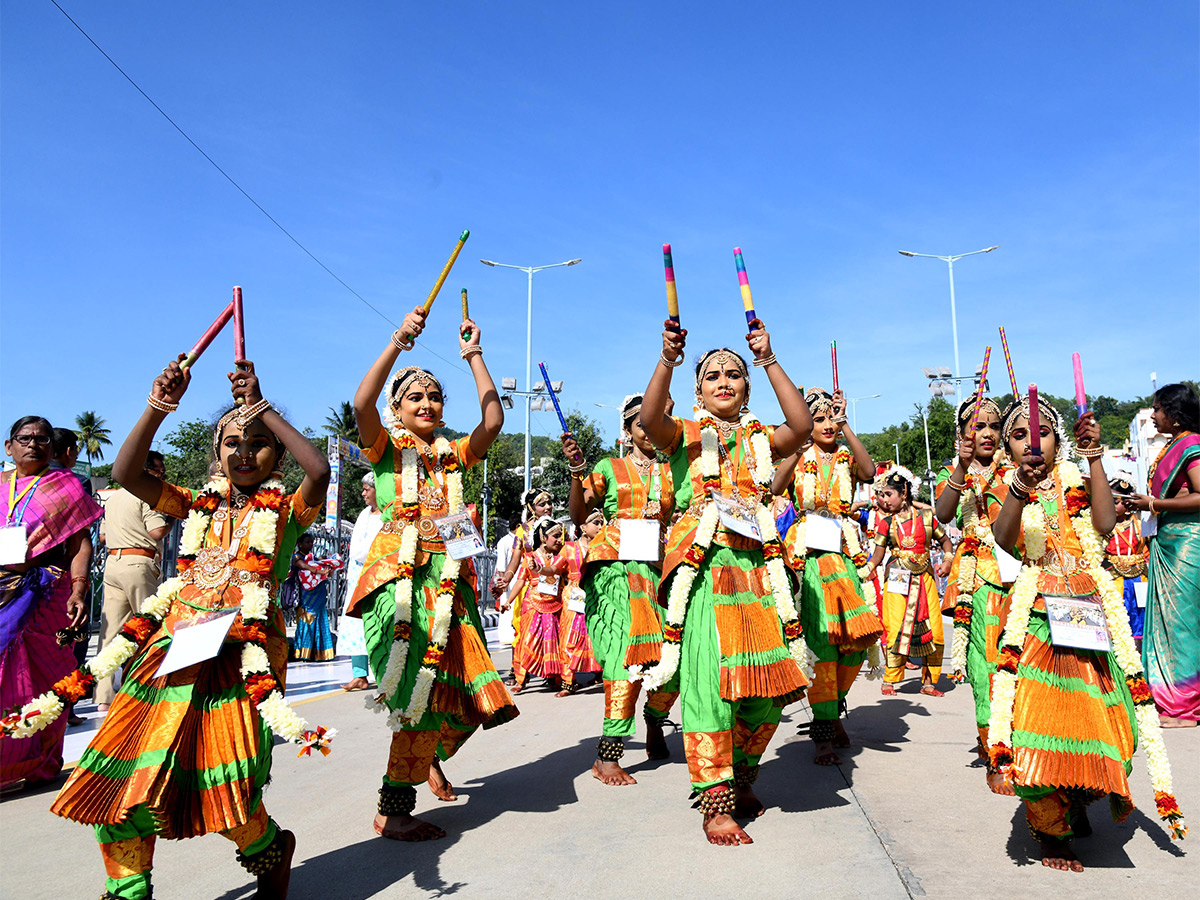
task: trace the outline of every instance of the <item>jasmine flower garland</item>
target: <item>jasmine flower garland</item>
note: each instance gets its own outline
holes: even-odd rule
[[[1134,702],[1135,717],[1147,759],[1147,769],[1154,790],[1157,810],[1174,839],[1182,839],[1188,832],[1173,791],[1171,772],[1156,710],[1131,632],[1121,594],[1112,578],[1102,568],[1103,549],[1090,517],[1090,505],[1079,469],[1069,463],[1055,468],[1055,480],[1060,502],[1064,505],[1083,551],[1083,571],[1093,578],[1107,622],[1113,656],[1123,675]],[[1022,512],[1022,527],[1025,539],[1025,565],[1013,589],[1012,604],[1001,645],[1000,666],[993,682],[992,713],[989,724],[990,756],[993,766],[1004,771],[1013,767],[1012,732],[1019,662],[1033,605],[1038,594],[1038,580],[1047,546],[1047,514],[1035,496]]]

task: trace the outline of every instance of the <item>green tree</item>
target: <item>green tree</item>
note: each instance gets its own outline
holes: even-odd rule
[[[109,437],[110,431],[105,425],[105,419],[99,416],[93,411],[86,411],[76,416],[76,434],[90,464],[95,459],[103,460],[104,456],[103,446],[110,446],[112,442]]]
[[[165,452],[166,474],[168,482],[194,490],[201,488],[207,482],[209,466],[212,456],[212,427],[204,419],[194,419],[181,422],[165,439],[166,444],[173,448],[175,452]]]
[[[337,407],[329,407],[330,415],[326,417],[324,428],[330,434],[347,439],[357,445],[362,444],[359,434],[352,404],[348,401],[344,401]]]

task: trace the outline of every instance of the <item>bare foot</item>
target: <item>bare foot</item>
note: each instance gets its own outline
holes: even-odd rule
[[[987,774],[987,783],[990,790],[995,794],[1009,796],[1015,796],[1015,792],[1012,786],[1010,779],[1000,772],[991,772]]]
[[[665,741],[662,725],[658,720],[647,718],[646,749],[647,759],[656,760],[666,759],[670,757],[670,751]]]
[[[557,698],[561,698],[570,696],[573,692],[566,688],[562,688],[556,692],[554,696]]]
[[[520,682],[514,682],[509,688],[510,694],[516,694],[521,692],[524,688],[524,683]]]
[[[751,786],[741,787],[734,785],[732,789],[735,797],[735,806],[733,814],[736,817],[753,819],[761,816],[766,812],[765,807],[756,795]]]
[[[1042,862],[1043,866],[1063,871],[1084,872],[1082,865],[1070,849],[1066,841],[1059,840],[1052,838],[1043,838],[1041,844],[1043,857]]]
[[[430,767],[427,783],[433,793],[440,801],[451,802],[458,799],[451,784],[445,776],[440,765],[440,761],[435,758]]]
[[[881,686],[881,694],[884,696],[896,696],[896,690],[893,684],[884,682]]]
[[[369,685],[366,677],[353,677],[350,681],[342,685],[343,691],[350,692],[368,689]]]
[[[834,750],[832,742],[815,742],[815,747],[814,764],[821,766],[831,766],[840,765],[842,761],[838,755]]]
[[[376,833],[386,838],[404,842],[417,842],[440,839],[446,837],[446,831],[432,824],[410,815],[384,816],[378,813],[374,820],[373,826]]]
[[[847,732],[841,720],[834,720],[835,737],[831,745],[835,748],[845,749],[851,747],[851,742]]]
[[[597,759],[592,768],[593,777],[607,785],[618,786],[637,784],[637,780],[630,775],[615,761],[605,761]]]
[[[1193,720],[1177,718],[1164,715],[1160,715],[1160,727],[1165,728],[1185,728],[1196,727],[1200,722]]]
[[[267,873],[259,876],[257,880],[258,888],[253,897],[257,900],[283,900],[287,897],[291,871],[291,865],[296,845],[295,835],[290,831],[284,830],[280,833],[283,840],[283,855],[279,863]]]
[[[736,846],[740,844],[750,844],[754,842],[729,814],[719,814],[709,818],[705,818],[702,827],[707,839],[710,844],[729,846]]]

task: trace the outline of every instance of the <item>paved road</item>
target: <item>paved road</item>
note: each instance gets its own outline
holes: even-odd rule
[[[1082,874],[1053,872],[1040,866],[1016,801],[986,792],[982,771],[972,765],[973,717],[969,690],[961,686],[940,699],[922,697],[910,682],[896,699],[881,699],[877,683],[860,680],[852,693],[848,729],[856,744],[840,768],[813,767],[810,743],[795,731],[809,716],[805,704],[790,707],[757,782],[769,812],[748,828],[756,843],[740,848],[712,848],[701,839],[698,813],[688,808],[688,786],[680,736],[668,736],[673,760],[647,764],[637,741],[626,755],[639,786],[607,788],[589,776],[603,702],[599,687],[562,700],[540,689],[520,695],[521,717],[506,726],[474,736],[446,769],[461,796],[455,804],[439,804],[422,788],[417,812],[451,832],[446,840],[422,845],[395,844],[373,836],[371,821],[389,739],[382,720],[364,709],[361,694],[314,695],[299,700],[308,719],[339,729],[334,754],[324,759],[298,759],[283,746],[277,749],[267,808],[299,837],[292,900],[356,900],[454,895],[462,900],[578,897],[664,900],[677,896],[693,898],[957,898],[986,894],[1002,898],[1120,898],[1152,890],[1166,898],[1192,896],[1200,875],[1200,730],[1167,732],[1180,800],[1196,827],[1190,840],[1174,846],[1153,816],[1152,796],[1141,758],[1135,759],[1134,792],[1139,808],[1123,826],[1112,823],[1102,803],[1092,807],[1096,834],[1077,848],[1088,870]],[[8,798],[0,806],[0,897],[16,900],[93,898],[101,892],[103,872],[90,830],[47,814],[52,792]],[[225,839],[159,842],[154,879],[159,900],[246,900],[254,890]],[[330,680],[327,668],[309,681]]]

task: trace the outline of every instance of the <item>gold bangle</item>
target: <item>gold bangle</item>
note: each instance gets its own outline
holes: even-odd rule
[[[406,343],[398,337],[400,333],[399,329],[395,330],[390,337],[392,344],[402,351],[406,351],[412,349],[413,343]]]
[[[664,352],[660,352],[660,360],[665,367],[674,368],[682,365],[684,360],[682,357],[677,360],[673,361],[667,359]]]
[[[460,350],[460,357],[465,360],[469,358],[470,356],[483,353],[483,348],[478,345],[470,345]]]
[[[158,399],[151,394],[147,398],[147,404],[152,408],[158,411],[168,414],[173,412],[178,409],[179,404]]]
[[[752,362],[755,367],[760,367],[764,368],[770,365],[778,362],[776,355],[772,352],[769,356],[761,359],[756,359]]]
[[[1149,502],[1148,510],[1151,515],[1157,515],[1157,514],[1154,508],[1154,497],[1148,497],[1148,504]]]
[[[954,482],[953,479],[948,477],[947,482],[948,487],[961,493],[967,490],[967,486],[965,482],[959,483]]]

